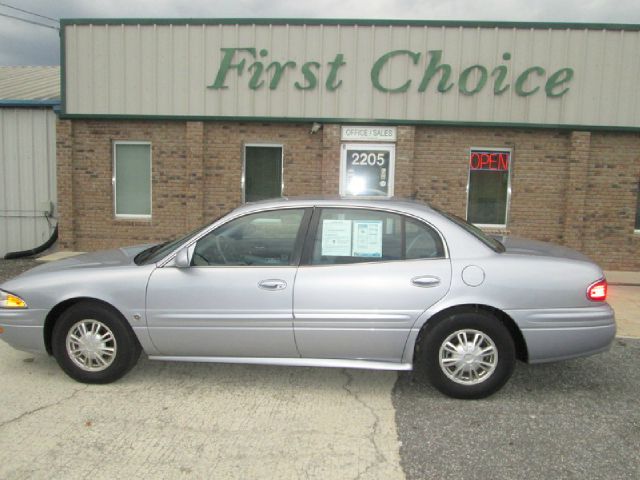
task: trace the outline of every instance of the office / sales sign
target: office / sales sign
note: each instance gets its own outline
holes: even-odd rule
[[[376,141],[395,142],[397,138],[396,127],[366,126],[342,126],[341,131],[341,139],[344,141]]]

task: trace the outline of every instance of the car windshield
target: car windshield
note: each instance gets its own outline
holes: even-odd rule
[[[455,215],[443,211],[432,206],[431,208],[458,225],[478,239],[494,251],[501,253],[505,251],[504,245],[496,239],[488,235],[479,228],[465,220]]]
[[[208,226],[222,218],[221,216],[201,226],[187,234],[174,240],[168,241],[154,245],[142,251],[135,256],[134,261],[137,265],[144,265],[157,262],[180,245],[186,242]]]

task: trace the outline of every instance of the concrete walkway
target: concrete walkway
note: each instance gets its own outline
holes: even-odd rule
[[[19,352],[0,341],[0,377],[4,386],[0,392],[0,479],[214,478],[219,479],[404,479],[400,463],[398,439],[391,393],[397,377],[395,372],[155,362],[142,359],[137,367],[121,381],[107,385],[82,385],[66,377],[52,358]]]
[[[640,338],[640,286],[614,285],[610,285],[609,289],[608,302],[615,310],[617,327],[617,336],[621,337]]]

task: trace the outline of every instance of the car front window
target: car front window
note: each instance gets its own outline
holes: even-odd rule
[[[305,209],[284,209],[250,214],[231,221],[223,225],[199,239],[194,250],[192,261],[193,266],[283,266],[292,265],[294,261],[294,253],[301,224],[305,213]]]
[[[142,251],[135,256],[134,261],[137,265],[144,265],[154,263],[159,261],[175,249],[188,241],[208,226],[217,221],[225,215],[222,215],[179,238],[154,245]]]

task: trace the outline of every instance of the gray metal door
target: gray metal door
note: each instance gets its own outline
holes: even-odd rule
[[[188,356],[203,356],[298,357],[295,344],[292,327],[292,296],[296,267],[204,267],[184,268],[167,267],[154,270],[149,282],[147,297],[147,321],[152,341],[163,355]]]
[[[440,259],[327,266],[306,266],[299,269],[295,284],[294,327],[297,345],[303,358],[323,358],[362,359],[400,362],[410,329],[420,314],[443,297],[449,288],[451,271],[449,259]]]
[[[192,266],[187,268],[166,267],[157,269],[151,276],[147,292],[147,323],[153,343],[165,355],[275,357],[297,357],[292,321],[293,286],[303,237],[312,211],[292,208],[261,211],[233,219],[198,239],[193,249]]]
[[[451,282],[451,266],[441,237],[432,227],[415,219],[382,210],[350,208],[326,208],[316,212],[310,226],[310,239],[307,244],[302,266],[298,270],[294,292],[294,329],[297,346],[303,358],[361,359],[399,362],[411,328],[421,314],[445,295]]]

